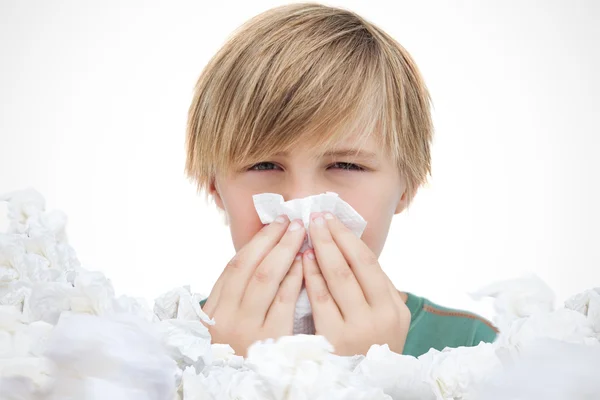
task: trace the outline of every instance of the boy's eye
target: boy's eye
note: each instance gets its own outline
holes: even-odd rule
[[[274,163],[268,162],[261,162],[254,165],[249,169],[252,170],[270,170],[274,169],[271,167],[277,167]]]
[[[364,171],[364,168],[352,163],[344,162],[337,162],[333,164],[332,163],[331,167],[348,171]],[[274,170],[275,168],[279,168],[277,165],[271,162],[261,162],[256,164],[249,168],[249,170],[258,171]]]
[[[364,171],[364,168],[352,163],[342,162],[337,162],[332,165],[334,166],[341,169],[345,170],[349,170]]]

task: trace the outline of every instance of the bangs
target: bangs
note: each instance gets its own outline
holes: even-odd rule
[[[280,69],[264,68],[260,74],[251,77],[249,81],[260,83],[251,89],[248,96],[233,98],[232,108],[244,111],[229,114],[215,143],[214,159],[209,161],[218,168],[218,172],[227,173],[234,169],[263,160],[278,152],[289,151],[304,143],[317,152],[326,152],[341,140],[349,137],[358,138],[358,142],[362,142],[372,135],[377,126],[381,127],[382,112],[385,108],[383,94],[383,77],[374,45],[355,34],[349,40],[329,42],[306,54],[286,54],[284,44],[280,51],[275,51],[273,57],[260,62],[270,66],[277,65]],[[248,71],[261,71],[260,65],[247,64]]]
[[[228,151],[216,156],[221,160],[219,167],[222,172],[227,172],[268,159],[278,152],[289,152],[300,146],[307,146],[310,152],[317,156],[335,148],[339,142],[351,139],[353,143],[352,147],[360,148],[372,136],[381,137],[381,99],[375,97],[368,90],[350,94],[346,91],[332,92],[329,97],[321,100],[317,103],[290,105],[290,115],[285,122],[275,124],[270,130],[258,128],[254,134],[240,135],[235,145]],[[349,99],[357,99],[345,104],[341,101]],[[260,127],[262,121],[257,121],[256,127]]]

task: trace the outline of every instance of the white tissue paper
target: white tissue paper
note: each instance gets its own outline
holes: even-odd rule
[[[144,301],[123,295],[116,297],[110,280],[97,271],[90,271],[81,266],[65,234],[65,219],[60,212],[44,211],[44,199],[37,191],[27,190],[0,197],[8,202],[9,228],[0,231],[0,400],[67,400],[80,399],[231,400],[235,399],[256,400],[437,400],[600,399],[600,382],[597,378],[600,360],[600,288],[594,288],[569,298],[562,308],[547,309],[550,292],[530,278],[491,285],[478,292],[495,301],[497,309],[511,316],[499,319],[510,323],[493,344],[483,343],[473,347],[434,349],[418,357],[393,353],[387,345],[372,345],[367,354],[348,357],[333,355],[327,338],[317,335],[296,335],[256,342],[249,347],[247,359],[236,355],[230,345],[211,342],[210,334],[200,321],[214,323],[197,306],[201,295],[192,293],[189,287],[177,288],[159,297],[151,308]],[[524,298],[537,306],[533,309],[523,308]]]
[[[298,219],[302,220],[307,233],[305,241],[300,249],[301,253],[313,246],[308,231],[311,212],[330,212],[334,215],[360,239],[367,223],[349,204],[344,201],[334,192],[325,192],[325,193],[287,201],[280,194],[268,193],[258,194],[253,196],[255,208],[262,223],[267,224],[273,222],[278,215],[286,215],[291,220]],[[311,307],[305,287],[304,282],[296,305],[294,321],[294,334],[314,334],[315,330]]]

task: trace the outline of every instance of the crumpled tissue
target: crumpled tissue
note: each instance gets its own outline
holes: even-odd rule
[[[566,399],[600,398],[600,381],[596,378],[600,357],[600,292],[597,288],[572,296],[561,309],[552,307],[553,292],[535,277],[496,283],[478,291],[479,296],[494,298],[497,312],[506,314],[498,320],[508,322],[494,343],[481,343],[477,346],[432,350],[416,358],[391,352],[387,345],[373,345],[365,356],[344,357],[333,354],[327,338],[317,335],[286,336],[255,343],[249,348],[247,357],[236,356],[230,345],[213,343],[205,324],[215,323],[197,306],[201,295],[191,292],[189,287],[177,288],[156,298],[153,309],[139,299],[123,296],[116,297],[109,279],[98,273],[80,267],[75,253],[64,236],[64,219],[51,217],[60,213],[45,212],[41,195],[31,190],[0,197],[9,201],[9,232],[0,232],[0,400],[128,399],[185,400],[269,399],[278,400],[428,400],[469,399],[473,400]]]
[[[522,277],[495,282],[484,287],[470,294],[473,299],[479,300],[485,297],[491,297],[496,299],[494,306],[497,314],[493,321],[498,328],[502,331],[508,328],[513,321],[521,318],[528,317],[539,312],[549,312],[555,309],[555,295],[552,289],[542,280],[538,276],[530,274]]]
[[[305,240],[300,250],[302,252],[313,247],[308,230],[311,212],[329,212],[334,215],[359,238],[360,238],[367,224],[363,217],[346,202],[341,199],[336,192],[326,192],[321,194],[285,201],[282,195],[271,193],[253,195],[254,206],[263,225],[273,222],[280,215],[286,215],[291,220],[298,219],[302,221],[307,233]],[[311,308],[304,282],[296,305],[294,321],[294,334],[313,334],[315,331]]]

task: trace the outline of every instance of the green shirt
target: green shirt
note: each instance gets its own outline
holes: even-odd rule
[[[476,346],[482,341],[490,343],[494,341],[499,331],[491,323],[477,314],[461,310],[446,308],[434,303],[427,299],[407,292],[407,306],[411,313],[411,321],[403,352],[403,354],[418,357],[433,348],[441,351],[446,347]]]
[[[497,336],[498,330],[487,320],[474,313],[456,309],[452,309],[440,306],[425,298],[407,292],[408,297],[406,304],[411,314],[411,321],[403,352],[403,354],[418,357],[433,348],[441,351],[446,347],[475,346],[482,342],[493,342]],[[206,299],[200,302],[201,307],[205,305]]]

